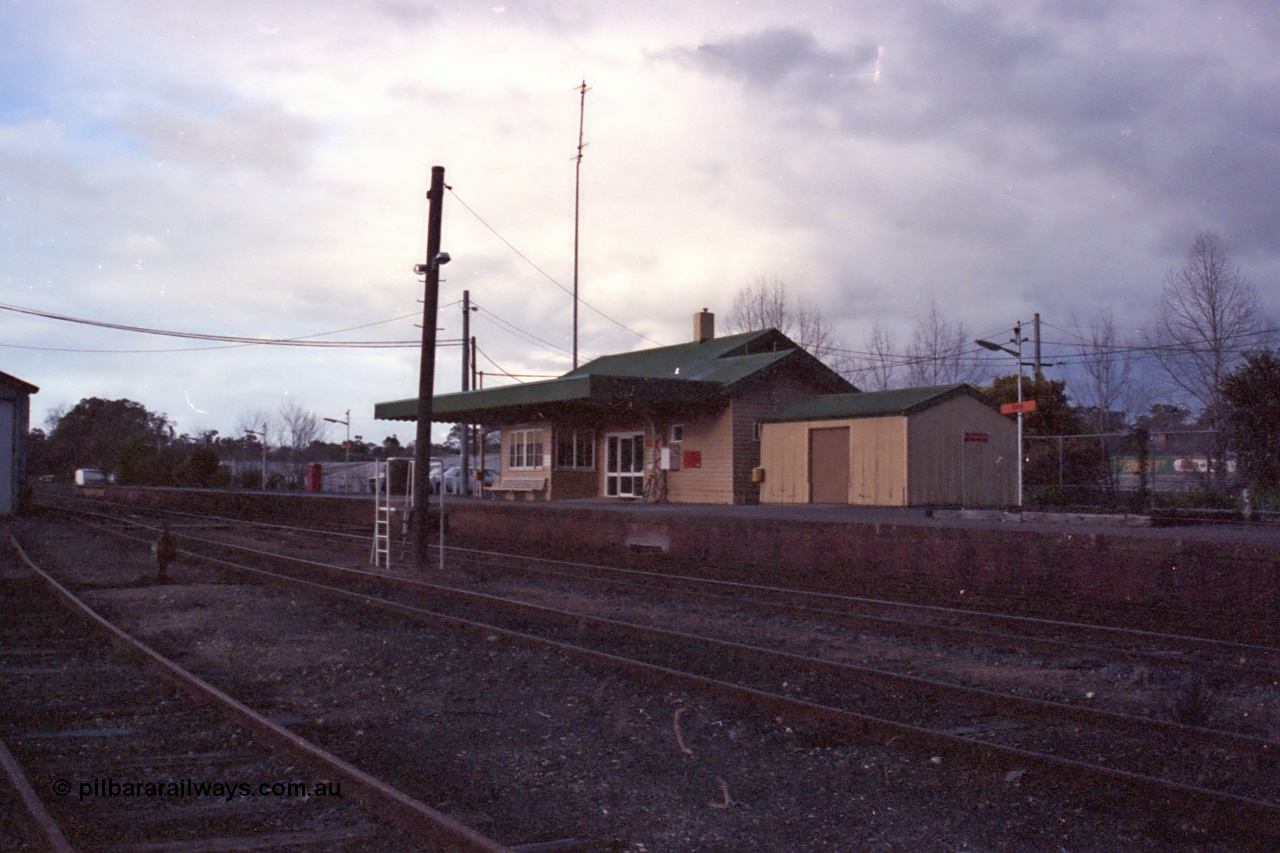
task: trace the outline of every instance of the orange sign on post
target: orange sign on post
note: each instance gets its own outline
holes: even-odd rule
[[[1000,413],[1005,415],[1014,414],[1021,412],[1031,412],[1036,411],[1036,400],[1026,400],[1026,401],[1002,404],[1000,408]]]

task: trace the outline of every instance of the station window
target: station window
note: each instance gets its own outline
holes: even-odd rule
[[[577,429],[562,429],[556,431],[556,467],[564,469],[594,470],[595,436],[593,430]]]
[[[684,424],[674,424],[671,426],[670,439],[670,443],[680,443],[684,441]]]
[[[542,457],[543,453],[541,430],[514,430],[510,435],[510,442],[508,448],[508,468],[513,470],[541,468],[543,463]]]

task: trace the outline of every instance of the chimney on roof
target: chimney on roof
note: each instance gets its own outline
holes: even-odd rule
[[[715,325],[714,321],[715,315],[705,308],[693,315],[693,343],[699,343],[714,339],[715,337]]]

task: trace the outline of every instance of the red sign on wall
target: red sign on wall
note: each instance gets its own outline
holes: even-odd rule
[[[989,440],[989,434],[985,432],[973,431],[965,431],[963,437],[964,442],[969,443],[987,443]]]
[[[702,455],[700,451],[684,451],[682,454],[682,468],[688,469],[693,468],[701,468],[702,462]]]

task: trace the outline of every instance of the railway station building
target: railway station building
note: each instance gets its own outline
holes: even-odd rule
[[[863,393],[775,328],[715,338],[713,314],[695,313],[692,342],[600,357],[556,379],[439,395],[433,399],[432,421],[478,423],[501,434],[501,473],[489,492],[506,499],[553,500],[596,498],[723,504],[824,503],[887,506],[949,505],[1004,506],[1016,503],[1016,429],[991,401],[966,384]],[[377,404],[375,418],[411,421],[417,417],[417,399]]]
[[[18,510],[26,482],[30,412],[30,396],[39,391],[38,387],[0,371],[0,515],[12,515]]]
[[[599,497],[692,503],[746,504],[759,502],[760,428],[764,417],[816,396],[857,391],[855,387],[775,328],[716,338],[713,314],[705,310],[695,315],[692,342],[597,358],[556,379],[435,396],[432,421],[479,423],[501,432],[501,470],[491,491],[499,497],[550,500]],[[376,405],[376,419],[415,420],[416,398]]]

